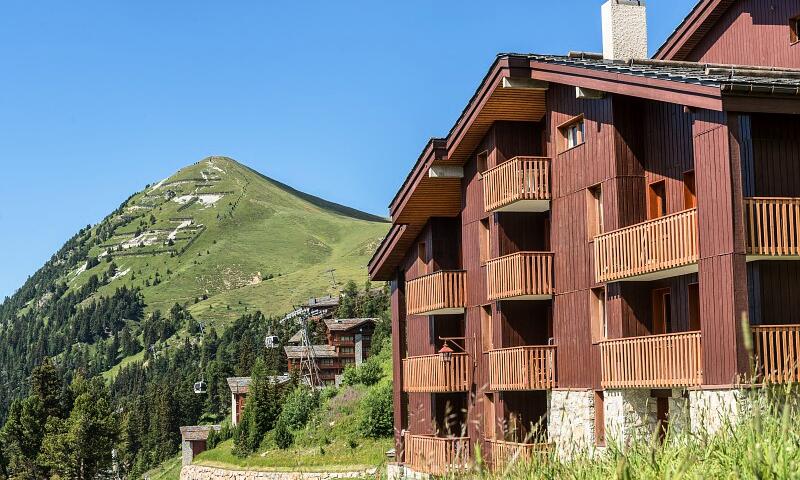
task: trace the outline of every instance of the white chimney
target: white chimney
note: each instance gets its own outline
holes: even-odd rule
[[[603,58],[609,60],[648,59],[646,12],[645,2],[641,0],[608,0],[601,6],[603,43]]]

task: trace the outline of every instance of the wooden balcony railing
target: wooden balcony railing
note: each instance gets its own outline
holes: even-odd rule
[[[800,256],[800,198],[779,198],[755,197],[744,199],[744,204],[748,231],[747,242],[747,254],[757,256]]]
[[[764,325],[752,327],[754,341],[757,379],[765,383],[789,383],[800,382],[800,325]]]
[[[499,211],[508,211],[531,212],[545,211],[549,208],[550,192],[550,162],[549,158],[531,157],[515,157],[487,171],[483,175],[484,208],[486,212]]]
[[[439,271],[406,282],[406,301],[407,313],[411,315],[424,314],[430,315],[437,314],[450,314],[463,312],[465,306],[466,290],[466,271]]]
[[[523,346],[493,350],[489,352],[489,390],[500,391],[533,390],[543,390],[555,388],[556,384],[555,377],[556,346]]]
[[[679,333],[608,340],[600,342],[602,370],[602,388],[668,388],[698,385],[702,383],[702,353],[700,332]]]
[[[519,443],[487,439],[490,447],[492,463],[495,470],[504,468],[511,463],[522,462],[527,462],[533,459],[536,454],[545,457],[551,452],[553,445],[546,443]]]
[[[594,238],[595,270],[597,282],[613,281],[629,277],[638,276],[697,263],[698,255],[697,213],[695,208],[613,231],[598,236]]]
[[[466,353],[453,353],[450,360],[444,362],[438,354],[412,357],[403,359],[403,389],[407,392],[427,392],[432,393],[468,391],[471,379],[472,359]]]
[[[486,263],[488,297],[489,301],[505,299],[539,299],[551,297],[553,290],[553,254],[549,252],[518,252],[491,260]]]
[[[455,437],[445,438],[423,435],[413,435],[406,432],[404,438],[404,461],[407,466],[417,472],[435,475],[443,475],[463,470],[468,464],[470,456],[470,448],[469,437]]]

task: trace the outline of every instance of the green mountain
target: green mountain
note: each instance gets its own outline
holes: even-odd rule
[[[197,319],[230,320],[248,311],[259,310],[266,314],[287,312],[295,303],[333,290],[350,278],[362,283],[366,278],[366,262],[389,227],[383,219],[302,193],[262,175],[228,158],[211,157],[188,167],[132,196],[119,210],[104,220],[95,230],[108,228],[109,238],[89,250],[89,258],[110,255],[118,268],[114,279],[98,290],[98,295],[108,295],[122,285],[141,288],[148,308],[167,310],[175,303],[191,304],[190,311]],[[103,261],[89,270],[78,264],[68,275],[70,288],[80,288],[92,274],[102,275],[107,266]]]
[[[384,219],[302,193],[225,157],[210,157],[187,167],[131,196],[100,223],[81,230],[13,295],[0,305],[0,416],[3,420],[10,401],[27,393],[27,375],[46,356],[55,357],[64,371],[84,370],[89,374],[104,372],[108,376],[133,360],[145,358],[145,350],[125,347],[131,335],[144,344],[142,321],[158,309],[166,315],[176,303],[188,309],[193,318],[222,332],[234,319],[260,311],[266,316],[286,313],[307,298],[337,292],[348,279],[361,284],[367,280],[366,263],[389,226]],[[172,343],[182,340],[179,330]]]

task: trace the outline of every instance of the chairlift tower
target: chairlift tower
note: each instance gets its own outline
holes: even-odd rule
[[[309,383],[312,387],[321,387],[323,384],[320,378],[319,370],[311,343],[309,338],[308,329],[308,313],[306,312],[300,315],[301,329],[301,345],[303,349],[301,353],[300,364],[301,375],[307,376]]]

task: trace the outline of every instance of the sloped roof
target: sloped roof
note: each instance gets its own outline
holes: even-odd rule
[[[311,346],[314,357],[325,358],[334,358],[337,356],[335,347],[327,345],[314,345]],[[308,355],[306,346],[285,346],[284,349],[288,358],[301,358]]]
[[[350,319],[326,319],[325,322],[327,328],[331,331],[346,331],[359,326],[370,323],[374,324],[379,319],[375,318],[352,318]]]
[[[800,95],[800,70],[700,63],[696,62],[679,62],[652,60],[647,59],[622,61],[612,61],[589,57],[555,55],[527,54],[528,58],[537,62],[567,66],[644,78],[649,78],[703,86],[718,87],[725,91],[740,93],[759,93],[793,95]]]
[[[322,308],[335,307],[339,305],[339,298],[336,296],[326,296],[324,297],[310,298],[305,306],[312,308]]]
[[[658,49],[652,58],[663,60],[684,60],[711,29],[716,22],[737,0],[700,0]]]
[[[205,426],[181,426],[180,429],[182,439],[186,441],[206,440],[208,437],[211,430],[219,431],[222,427],[219,425],[207,425]]]
[[[301,329],[296,332],[293,336],[289,338],[288,343],[298,343],[302,342],[303,338],[303,330]]]
[[[249,392],[249,386],[251,382],[251,377],[229,377],[227,380],[228,385],[232,393],[241,393],[245,394]],[[272,383],[279,385],[290,381],[290,375],[277,375],[268,377]]]
[[[246,394],[249,390],[249,386],[251,382],[251,377],[228,377],[227,380],[228,385],[232,393],[236,394],[241,393]]]

